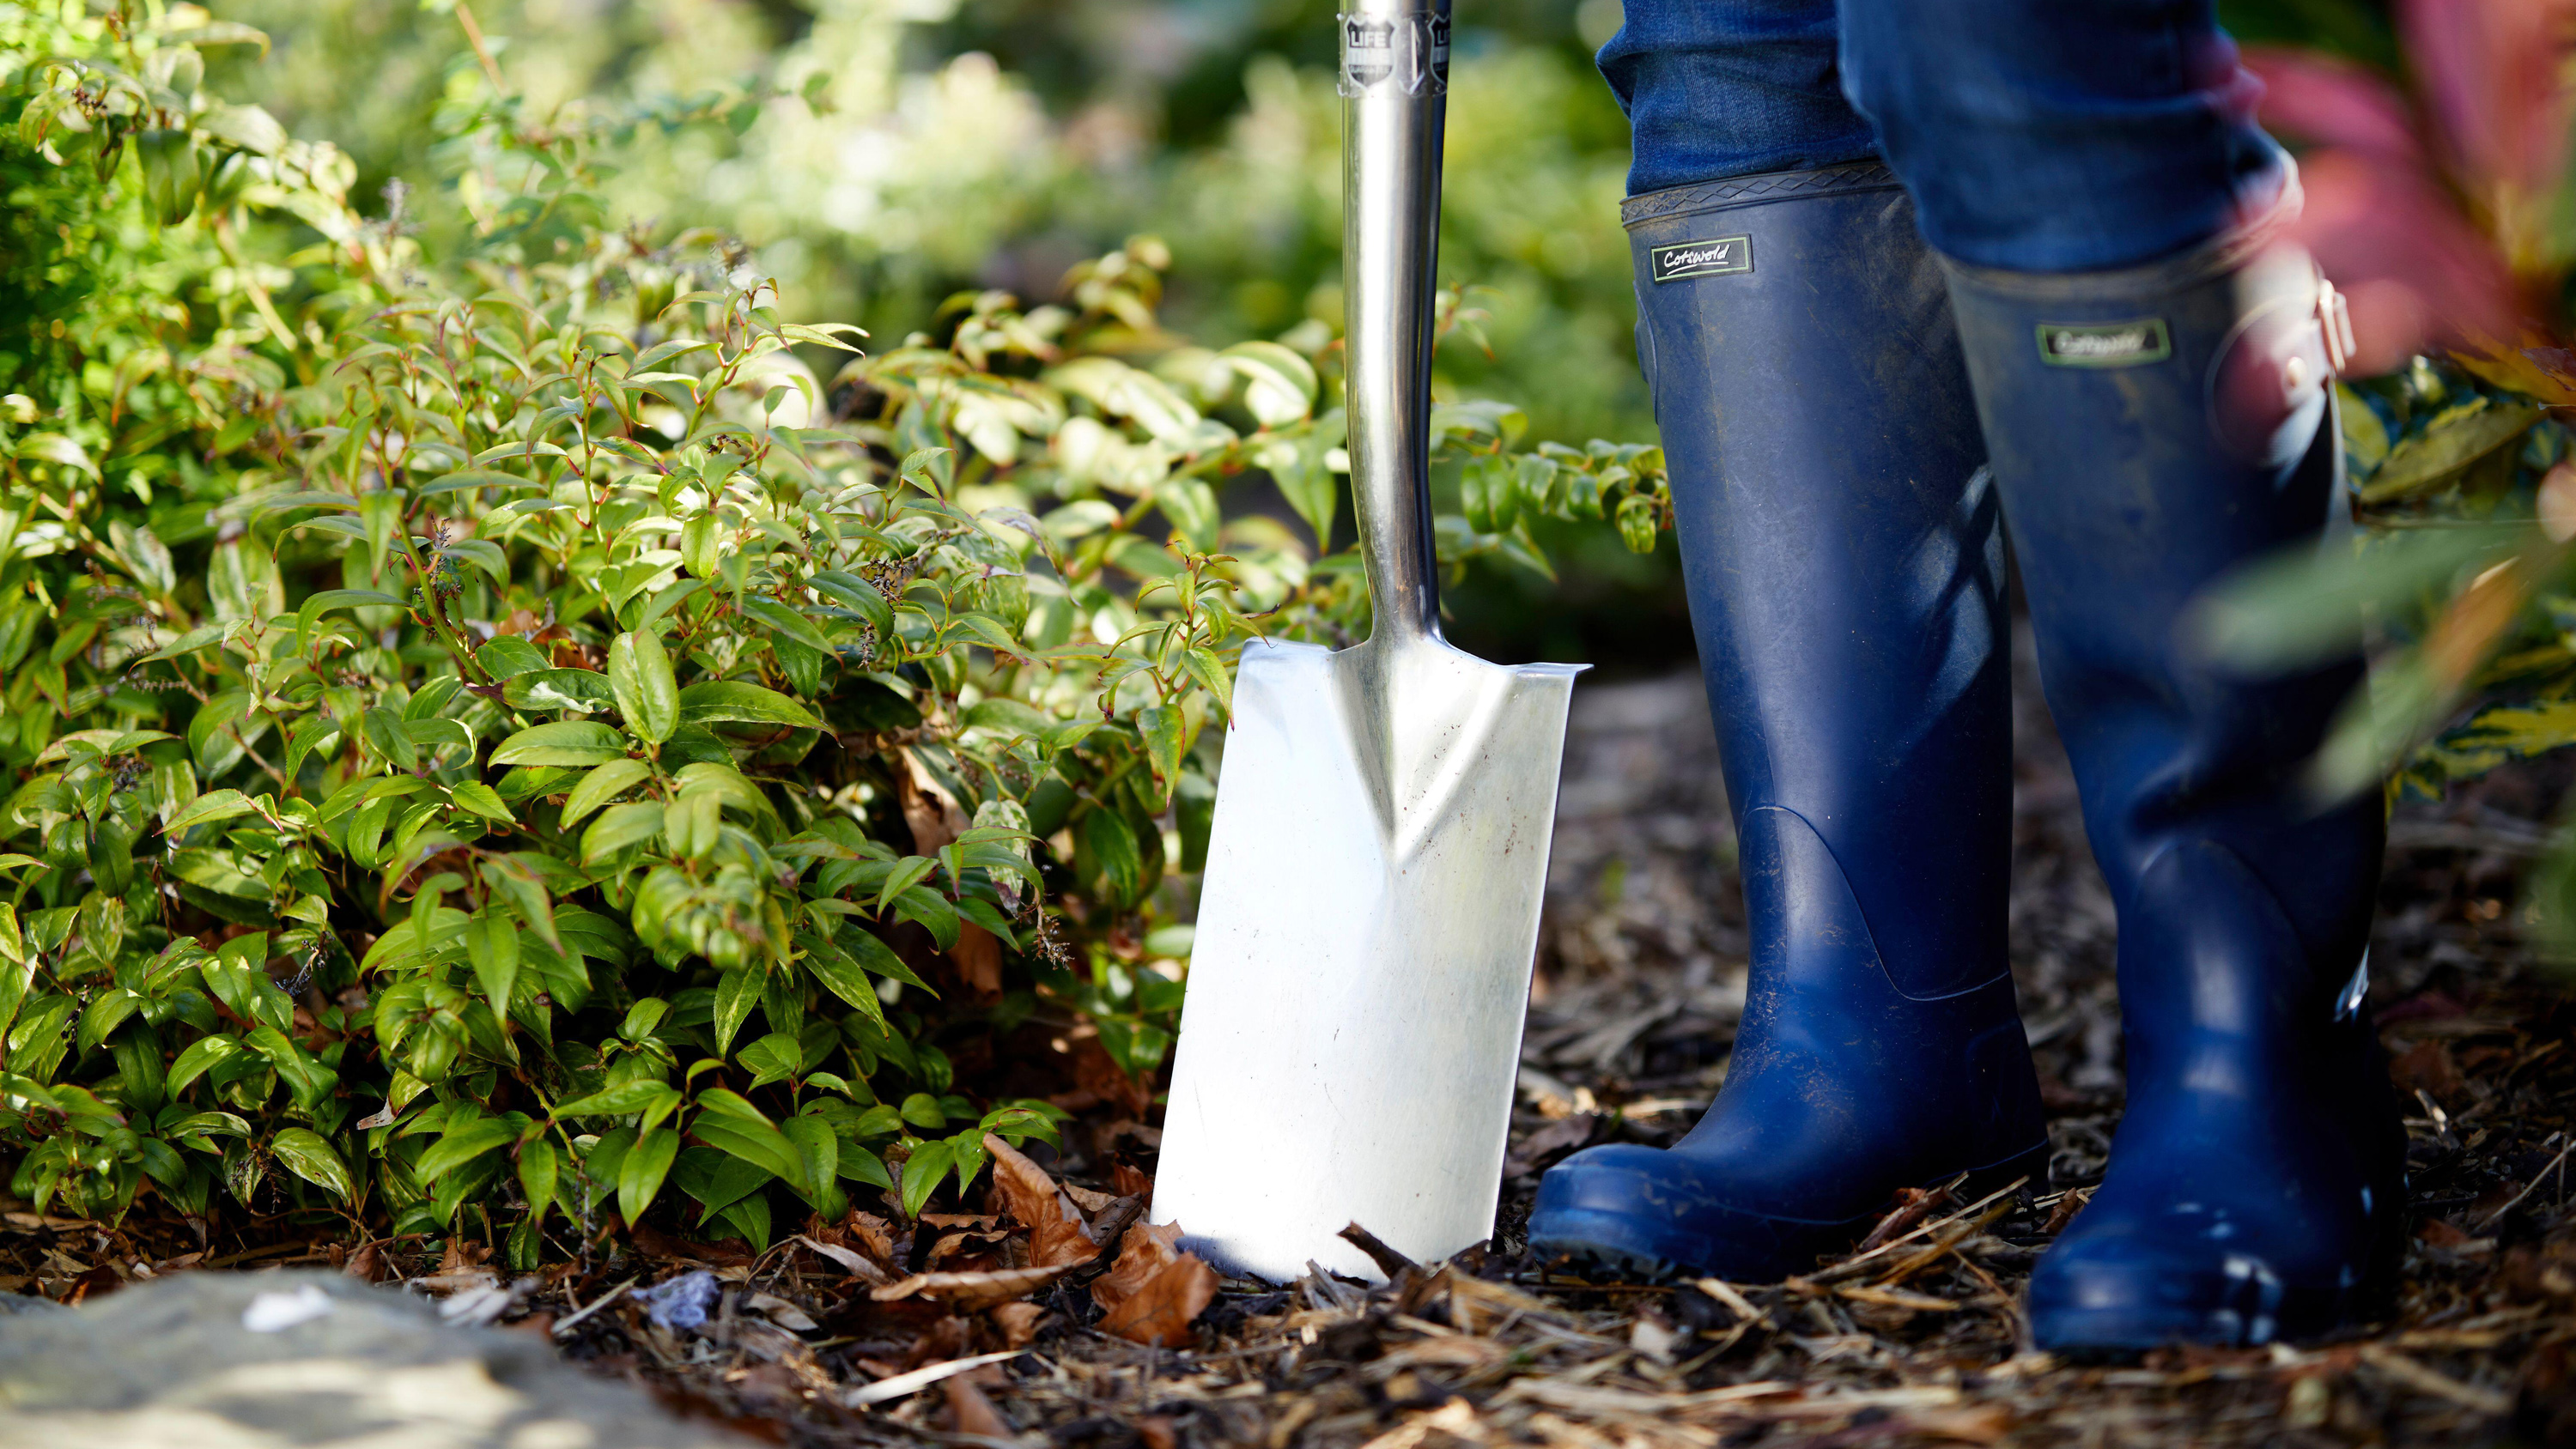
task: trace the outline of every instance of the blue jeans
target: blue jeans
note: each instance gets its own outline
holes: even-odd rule
[[[1631,194],[1736,176],[1882,158],[1913,193],[1924,238],[1937,250],[1970,264],[2029,272],[2089,271],[2136,265],[2200,244],[2276,197],[2286,174],[2279,149],[2252,120],[2259,87],[2216,22],[2211,0],[1836,0],[1628,0],[1624,24],[1597,59],[1634,128]]]

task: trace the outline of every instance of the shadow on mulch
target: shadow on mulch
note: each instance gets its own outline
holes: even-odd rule
[[[2052,1118],[2052,1183],[1978,1202],[1926,1196],[1893,1214],[1870,1247],[1784,1285],[1602,1286],[1552,1279],[1528,1260],[1519,1234],[1539,1172],[1566,1153],[1602,1140],[1666,1144],[1685,1131],[1720,1080],[1744,989],[1745,943],[1722,791],[1695,678],[1606,686],[1579,693],[1503,1207],[1494,1241],[1445,1265],[1403,1265],[1378,1289],[1317,1274],[1291,1285],[1206,1284],[1131,1233],[1142,1184],[1120,1161],[1150,1162],[1152,1132],[1123,1122],[1109,1141],[1080,1120],[1045,1165],[1068,1184],[1049,1206],[1045,1173],[973,1214],[813,1223],[760,1256],[645,1234],[641,1251],[569,1265],[512,1285],[465,1256],[297,1242],[173,1261],[149,1224],[119,1234],[8,1212],[0,1271],[58,1298],[111,1289],[155,1264],[209,1268],[321,1261],[444,1295],[456,1315],[548,1334],[572,1360],[654,1385],[670,1403],[775,1442],[1161,1449],[1192,1445],[1392,1449],[1514,1443],[1558,1446],[2551,1443],[2576,1442],[2576,1163],[2576,1007],[2516,927],[2517,872],[2542,846],[2571,772],[2556,761],[2512,769],[2395,820],[2373,956],[2373,1005],[2410,1118],[2416,1228],[2397,1317],[2332,1343],[2237,1352],[2170,1350],[2122,1368],[2067,1366],[2028,1349],[2019,1304],[2029,1266],[2099,1178],[2122,1095],[2109,901],[2084,849],[2072,782],[2029,681],[2025,642],[2020,675],[2012,959]],[[702,1324],[671,1318],[671,1282],[698,1271],[716,1288]],[[1152,1294],[1164,1292],[1189,1326],[1154,1329]]]

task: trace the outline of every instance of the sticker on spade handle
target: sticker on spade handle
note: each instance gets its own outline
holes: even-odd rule
[[[1446,13],[1424,12],[1388,18],[1352,13],[1341,14],[1342,58],[1338,88],[1343,97],[1358,97],[1392,80],[1405,95],[1445,94],[1450,54],[1450,18]]]

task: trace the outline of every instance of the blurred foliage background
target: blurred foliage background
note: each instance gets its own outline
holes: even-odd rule
[[[1338,136],[1330,0],[475,0],[472,12],[517,91],[564,114],[738,95],[726,128],[685,127],[622,147],[606,220],[718,227],[749,242],[788,314],[852,318],[889,343],[927,324],[941,299],[962,288],[1003,288],[1032,303],[1055,298],[1067,269],[1142,232],[1165,240],[1178,260],[1161,311],[1178,333],[1270,338],[1308,320],[1339,327]],[[1453,335],[1441,354],[1443,395],[1500,397],[1526,408],[1537,439],[1654,438],[1650,404],[1632,359],[1629,261],[1617,214],[1628,157],[1627,127],[1589,59],[1621,22],[1620,0],[1477,0],[1459,7],[1440,273],[1486,315],[1481,328]],[[237,57],[241,84],[300,135],[329,135],[357,162],[356,197],[460,176],[472,160],[434,143],[438,108],[467,101],[487,83],[446,5],[405,0],[245,0],[224,10],[276,39],[266,63]],[[1469,647],[1505,660],[1584,659],[1615,672],[1666,669],[1692,656],[1672,547],[1639,558],[1603,531],[1540,527],[1561,579],[1496,565],[1475,569],[1452,598],[1453,632]],[[2301,46],[2395,75],[2405,64],[2386,0],[2229,0],[2223,18],[2247,44]]]
[[[892,346],[961,288],[1003,288],[1034,304],[1058,297],[1068,268],[1142,233],[1163,238],[1176,260],[1160,314],[1186,336],[1264,337],[1339,320],[1339,104],[1333,92],[1333,5],[1317,0],[478,0],[471,13],[529,113],[587,114],[718,94],[741,97],[726,125],[635,136],[604,188],[611,221],[718,227],[753,246],[756,269],[779,280],[783,314],[854,319]],[[1537,439],[1653,438],[1650,408],[1632,356],[1629,265],[1617,211],[1627,162],[1627,127],[1588,59],[1619,22],[1618,0],[1511,0],[1460,7],[1440,272],[1484,318],[1443,346],[1441,395],[1503,398],[1527,409]],[[395,181],[423,191],[466,173],[474,158],[434,142],[439,107],[467,103],[488,85],[452,14],[400,0],[245,0],[222,11],[273,36],[275,54],[209,78],[260,100],[298,135],[330,135],[358,165],[352,196],[370,200]],[[1671,547],[1641,559],[1604,530],[1541,529],[1564,586],[1511,567],[1478,567],[1452,601],[1461,642],[1500,659],[1587,659],[1615,667],[1666,668],[1690,653]],[[424,208],[423,227],[464,225]]]

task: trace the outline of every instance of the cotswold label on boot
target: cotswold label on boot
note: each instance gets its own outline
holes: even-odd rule
[[[1735,236],[1654,248],[1650,254],[1650,275],[1656,283],[1697,277],[1749,273],[1753,269],[1749,236]]]
[[[2171,347],[2167,326],[2161,317],[2105,324],[2068,324],[2040,323],[2036,329],[2040,354],[2044,363],[2055,366],[2094,368],[2120,367],[2161,361],[2170,355]]]

